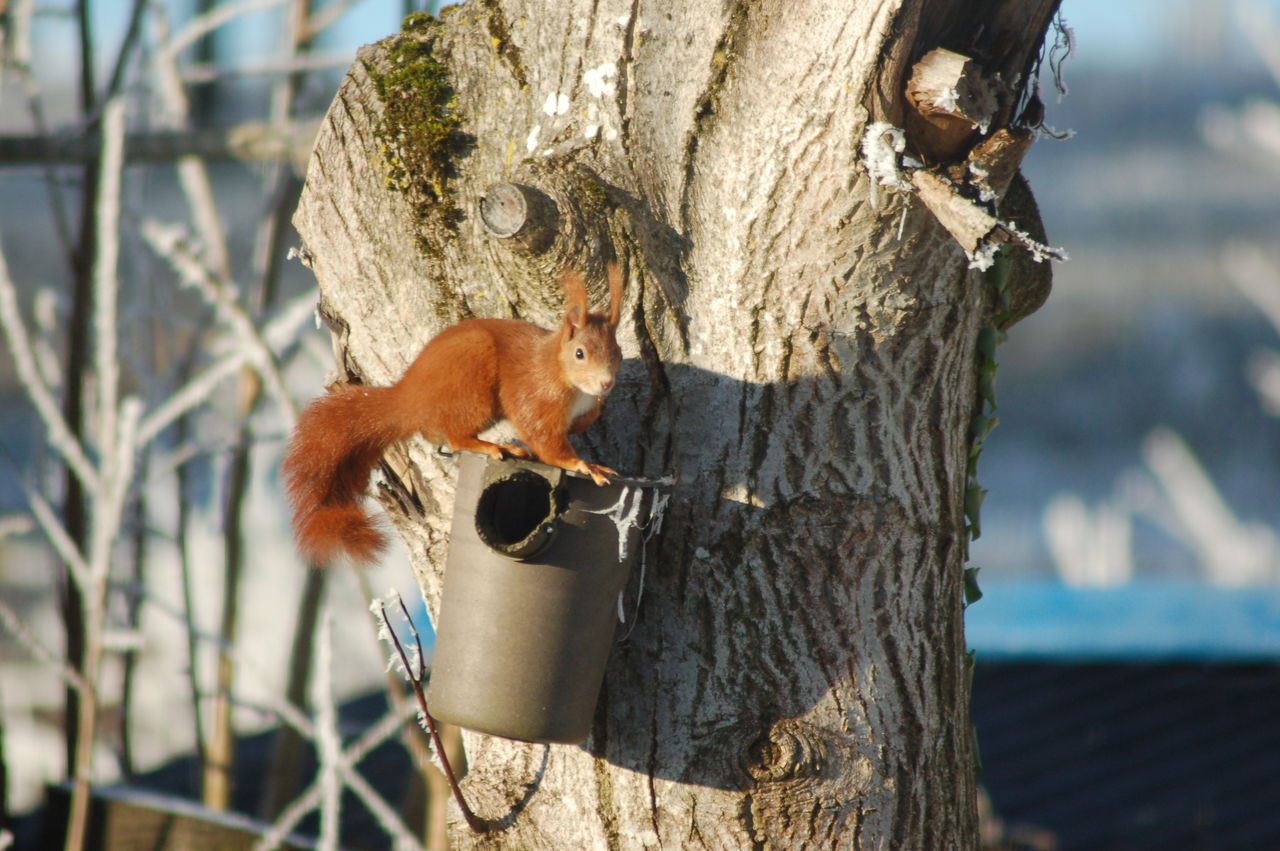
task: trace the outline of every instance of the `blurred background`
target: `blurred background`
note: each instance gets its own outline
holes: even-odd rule
[[[1280,668],[1280,32],[1280,0],[1064,0],[1062,95],[1047,74],[1041,82],[1048,124],[1061,139],[1042,137],[1025,163],[1052,244],[1066,248],[1048,305],[1013,329],[999,352],[998,428],[987,441],[977,478],[989,490],[972,556],[985,596],[967,611],[989,845],[1034,848],[1280,848]],[[383,655],[364,611],[370,592],[344,573],[300,587],[274,472],[291,419],[332,367],[326,334],[313,328],[311,275],[284,255],[298,241],[288,225],[311,137],[357,47],[395,30],[409,6],[389,0],[342,0],[320,8],[269,0],[91,4],[85,28],[65,4],[2,0],[5,72],[0,89],[0,242],[34,357],[30,370],[58,397],[72,379],[61,337],[89,330],[71,286],[95,287],[94,275],[74,262],[103,224],[79,218],[78,194],[93,166],[71,143],[101,134],[108,91],[129,95],[130,151],[152,162],[129,169],[121,191],[119,303],[123,389],[151,407],[187,390],[193,403],[154,431],[137,473],[145,498],[107,544],[82,529],[80,548],[144,565],[134,577],[110,576],[113,633],[103,671],[124,702],[106,707],[104,758],[122,779],[276,819],[297,789],[265,790],[245,781],[211,796],[220,731],[267,736],[297,639],[323,618],[333,622],[333,700],[345,707],[383,687]],[[60,582],[43,524],[28,508],[28,488],[63,501],[72,488],[28,398],[30,381],[5,350],[0,366],[0,727],[5,824],[39,808],[48,784],[66,777],[65,682],[40,648],[62,649],[64,613],[92,609]],[[402,557],[368,577],[373,588],[415,589]],[[112,422],[99,410],[79,413],[82,440],[91,446]],[[238,761],[289,758],[278,737]],[[55,155],[31,140],[52,133],[68,141]],[[84,37],[91,48],[89,99],[80,67]],[[423,817],[395,801],[403,820],[388,835]],[[97,375],[84,392],[95,399],[111,391]],[[97,511],[112,507],[106,492],[86,496]]]
[[[1024,163],[1052,241],[1066,247],[1072,260],[1055,268],[1055,291],[1045,307],[1013,330],[999,357],[1001,432],[983,455],[981,477],[992,482],[984,514],[984,534],[972,553],[988,581],[1050,579],[1075,588],[1110,588],[1149,581],[1190,582],[1215,588],[1268,587],[1280,580],[1280,554],[1276,536],[1280,487],[1274,464],[1280,399],[1280,292],[1277,287],[1280,150],[1280,56],[1274,3],[1100,3],[1066,0],[1062,17],[1075,34],[1076,53],[1065,66],[1066,97],[1044,85],[1049,123],[1065,140],[1041,139]]]
[[[1010,848],[1264,848],[1280,846],[1280,721],[1269,708],[1280,703],[1280,235],[1280,4],[1272,2],[1124,2],[1064,0],[1062,18],[1074,34],[1075,53],[1065,64],[1063,98],[1044,80],[1047,123],[1066,139],[1041,138],[1024,162],[1052,244],[1064,246],[1072,258],[1054,269],[1054,291],[1044,308],[1013,328],[999,352],[998,427],[986,444],[977,475],[987,494],[980,537],[970,550],[985,596],[966,612],[966,634],[976,653],[974,712],[989,812],[987,841]]]

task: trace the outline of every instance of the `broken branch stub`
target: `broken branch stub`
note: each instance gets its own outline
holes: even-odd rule
[[[998,218],[977,203],[964,196],[956,185],[932,171],[920,169],[911,172],[911,182],[919,198],[960,245],[970,260],[971,268],[985,269],[989,266],[996,247],[1008,241],[1024,247],[1038,264],[1046,260],[1066,260],[1066,254],[1061,249],[1048,246],[1010,222]]]
[[[481,219],[487,230],[497,238],[511,240],[513,249],[528,254],[540,254],[546,251],[554,241],[559,228],[559,212],[554,201],[538,189],[518,183],[499,183],[489,188],[480,200],[479,206]]]
[[[973,257],[988,238],[994,235],[999,222],[995,217],[970,200],[961,196],[953,185],[944,178],[930,171],[919,169],[911,172],[911,181],[919,198],[957,242],[969,257]]]
[[[577,270],[589,283],[604,281],[606,263],[615,256],[612,240],[613,215],[616,210],[613,189],[589,168],[578,164],[540,162],[527,166],[514,180],[491,185],[477,203],[478,218],[497,244],[507,250],[494,253],[498,273],[513,281],[530,274],[538,278],[557,278],[565,268]],[[601,303],[594,296],[591,303]]]
[[[968,155],[966,165],[972,174],[982,174],[984,181],[998,200],[1003,198],[1018,171],[1021,162],[1035,139],[1035,132],[1022,128],[1001,128],[979,142]]]
[[[928,160],[936,163],[961,159],[975,134],[987,133],[998,113],[1005,88],[998,77],[989,76],[984,69],[969,57],[938,47],[916,63],[906,89],[907,99],[912,108],[908,121],[909,136],[915,148]]]

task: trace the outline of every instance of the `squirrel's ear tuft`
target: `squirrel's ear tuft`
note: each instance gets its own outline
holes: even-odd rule
[[[609,324],[616,327],[620,321],[623,293],[623,282],[621,272],[616,262],[609,262],[606,268],[610,292],[610,301]]]
[[[573,303],[569,305],[566,312],[564,321],[566,326],[570,332],[570,336],[582,330],[586,323],[587,319],[587,311],[584,305]]]
[[[566,267],[562,272],[560,280],[567,307],[580,307],[584,316],[588,312],[589,304],[586,286],[581,274],[571,268]]]

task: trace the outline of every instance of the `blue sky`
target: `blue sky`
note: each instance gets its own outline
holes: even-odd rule
[[[1167,28],[1160,23],[1162,12],[1179,3],[1166,0],[1064,0],[1061,12],[1063,19],[1075,32],[1077,40],[1077,53],[1073,60],[1083,65],[1098,65],[1144,63],[1158,57]],[[1221,0],[1209,0],[1216,5],[1221,5]]]
[[[1076,34],[1078,51],[1071,64],[1082,69],[1098,67],[1150,67],[1168,59],[1183,61],[1178,46],[1185,43],[1189,32],[1213,44],[1224,25],[1230,23],[1233,4],[1217,0],[1064,0],[1063,15]],[[324,37],[320,46],[330,49],[352,49],[381,37],[397,28],[403,8],[403,0],[365,0]],[[245,59],[270,57],[274,49],[274,22],[282,13],[283,3],[273,9],[253,14],[226,28],[221,38],[236,45],[236,54]],[[98,35],[106,44],[114,44],[122,30],[130,0],[107,0],[96,4]],[[41,26],[51,38],[66,45],[66,24],[45,19]],[[1229,41],[1238,34],[1222,37],[1216,58],[1225,62],[1248,51],[1234,50]],[[191,0],[169,0],[176,22],[190,19]],[[1280,0],[1243,0],[1264,7],[1280,17]]]
[[[1256,52],[1244,48],[1236,13],[1238,7],[1253,6],[1268,11],[1274,17],[1280,16],[1280,0],[1105,0],[1063,0],[1062,15],[1077,34],[1078,53],[1074,59],[1081,67],[1145,67],[1202,62],[1207,65],[1257,64]]]

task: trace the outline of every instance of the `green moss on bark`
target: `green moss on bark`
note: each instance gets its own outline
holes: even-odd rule
[[[386,40],[385,61],[367,69],[384,111],[374,131],[387,189],[402,193],[411,201],[419,220],[419,245],[426,253],[433,255],[455,235],[462,214],[450,190],[449,181],[455,176],[454,159],[465,152],[467,144],[449,71],[438,54],[438,22],[431,15],[419,12],[405,17],[401,32]]]

